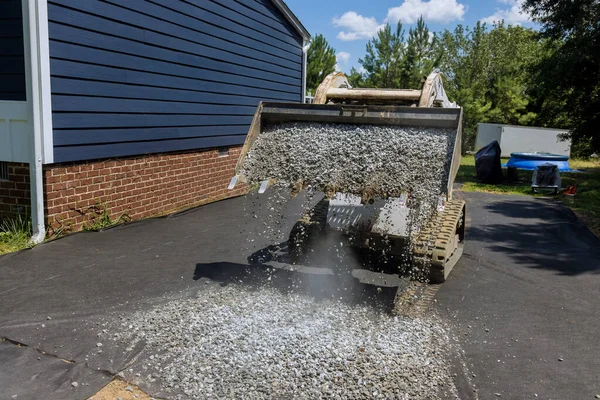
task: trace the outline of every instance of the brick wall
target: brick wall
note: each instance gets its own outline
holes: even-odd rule
[[[238,185],[234,191],[226,190],[242,147],[229,148],[229,156],[219,157],[217,149],[198,152],[175,153],[75,163],[49,165],[44,168],[45,208],[49,236],[57,231],[76,231],[102,215],[105,209],[113,221],[123,216],[130,220],[166,214],[218,200],[244,194],[246,189],[243,185]],[[2,182],[0,193],[0,211],[10,211],[10,205],[29,204],[28,177],[27,164],[13,166],[15,181]]]
[[[9,180],[4,180],[0,179],[0,215],[4,215],[13,216],[17,214],[28,214],[30,209],[30,180],[28,164],[16,163],[8,163]]]

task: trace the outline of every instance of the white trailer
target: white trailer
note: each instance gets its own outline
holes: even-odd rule
[[[495,140],[499,143],[502,151],[501,157],[510,157],[510,154],[516,152],[542,152],[570,156],[570,152],[571,144],[570,140],[565,140],[561,139],[561,135],[568,132],[564,129],[556,129],[485,123],[479,123],[476,139],[475,148],[475,152]]]

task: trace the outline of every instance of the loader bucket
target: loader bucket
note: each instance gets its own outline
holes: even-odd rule
[[[260,134],[269,126],[293,122],[331,123],[361,125],[387,125],[403,127],[436,128],[448,129],[456,133],[449,172],[446,197],[448,201],[452,199],[452,187],[460,164],[462,125],[462,108],[427,108],[396,106],[359,105],[282,103],[262,102],[256,112],[236,166],[236,181],[247,182],[248,180],[243,175],[244,162]]]

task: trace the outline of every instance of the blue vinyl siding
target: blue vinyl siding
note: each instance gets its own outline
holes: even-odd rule
[[[95,0],[48,0],[55,163],[61,162],[235,145],[243,143],[257,105],[261,101],[302,101],[302,38],[269,0]]]
[[[0,0],[0,100],[7,100],[26,101],[25,65],[24,56],[22,9],[21,0]]]

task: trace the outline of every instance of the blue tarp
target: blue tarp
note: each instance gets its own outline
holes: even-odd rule
[[[504,167],[511,168],[515,168],[523,170],[535,170],[537,166],[549,163],[557,166],[560,172],[582,172],[580,171],[571,169],[568,163],[568,156],[564,156],[544,153],[512,153],[508,163],[501,165]]]

